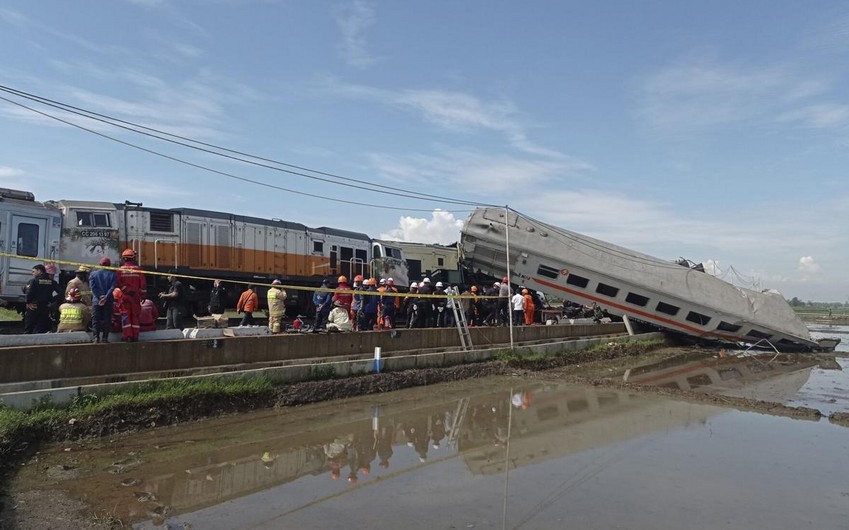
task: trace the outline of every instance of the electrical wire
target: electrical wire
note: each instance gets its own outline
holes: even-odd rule
[[[269,188],[296,194],[335,202],[390,210],[424,212],[432,212],[433,208],[425,209],[398,207],[353,201],[335,198],[291,189],[236,175],[191,162],[128,142],[69,121],[39,110],[30,107],[2,96],[0,96],[0,100],[2,100],[40,115],[118,143],[168,160],[237,180]],[[452,213],[473,211],[471,210],[444,210]]]
[[[332,184],[384,194],[425,201],[437,201],[466,206],[493,206],[477,202],[424,193],[413,193],[380,189],[373,184],[361,180],[316,170],[250,154],[163,131],[71,105],[2,85],[0,85],[0,91],[66,112],[142,135],[210,154],[268,169]],[[246,157],[266,162],[343,180],[343,182],[273,166],[268,164],[242,158]],[[193,145],[184,142],[190,142],[199,145]],[[239,156],[230,155],[225,153],[232,153]],[[357,185],[351,182],[363,184]],[[183,141],[173,140],[176,138]]]

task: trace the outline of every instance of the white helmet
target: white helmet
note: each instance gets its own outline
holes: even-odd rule
[[[417,282],[413,282],[410,286],[411,289],[416,288],[418,288],[418,284]]]
[[[435,285],[435,287],[443,287],[443,283],[440,281],[438,281]]]
[[[427,277],[425,277],[422,281],[422,283],[430,283],[430,279]]]
[[[494,284],[492,284],[496,287],[500,287],[501,286],[500,282],[494,282]]]

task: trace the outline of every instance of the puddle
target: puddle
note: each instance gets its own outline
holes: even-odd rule
[[[40,453],[38,466],[24,466],[14,486],[19,489],[58,488],[75,498],[85,498],[94,512],[106,511],[138,528],[253,529],[310,528],[629,528],[714,527],[751,528],[849,528],[849,492],[841,462],[849,450],[849,430],[824,422],[800,421],[599,388],[549,384],[504,378],[487,378],[307,406],[245,414],[72,446],[50,446]],[[57,482],[42,471],[65,465],[73,458],[74,473]],[[121,475],[109,472],[115,465],[128,466]]]

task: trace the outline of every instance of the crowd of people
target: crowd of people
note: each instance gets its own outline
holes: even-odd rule
[[[545,303],[544,294],[520,286],[514,290],[506,277],[483,289],[473,284],[464,287],[457,284],[432,283],[428,277],[411,284],[408,292],[400,292],[392,278],[376,279],[357,274],[350,284],[346,275],[339,276],[335,286],[327,279],[313,292],[314,320],[311,331],[358,331],[387,330],[399,327],[414,328],[439,328],[455,326],[455,315],[461,312],[469,326],[531,325],[541,322],[540,311]],[[32,268],[33,277],[26,287],[25,333],[91,331],[93,343],[108,342],[110,332],[120,332],[123,341],[136,342],[140,332],[155,330],[160,308],[146,296],[146,275],[137,264],[135,251],[128,249],[122,252],[120,267],[114,268],[109,258],[103,257],[97,267],[80,266],[61,294],[54,266],[38,264]],[[187,292],[174,270],[168,274],[168,290],[157,295],[165,310],[165,329],[180,329]],[[274,280],[266,293],[269,331],[273,334],[284,333],[287,294],[280,280]],[[247,284],[239,297],[235,310],[242,315],[240,326],[255,326],[254,314],[261,308],[256,286]],[[227,291],[220,280],[214,280],[207,309],[211,315],[222,319],[227,307]],[[304,323],[300,316],[292,324],[297,330]],[[55,314],[51,320],[51,306]]]

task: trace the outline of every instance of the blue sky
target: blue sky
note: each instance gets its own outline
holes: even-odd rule
[[[683,257],[712,264],[717,273],[739,285],[779,289],[788,299],[849,301],[849,190],[845,173],[849,163],[849,6],[842,2],[749,1],[745,2],[633,1],[583,2],[431,1],[118,0],[85,2],[10,0],[0,6],[0,84],[135,123],[260,156],[375,184],[369,192],[243,164],[143,137],[56,111],[1,92],[5,97],[122,140],[224,172],[312,194],[409,210],[380,209],[312,198],[239,181],[148,154],[74,128],[0,100],[0,186],[32,190],[38,199],[131,200],[158,207],[197,207],[348,229],[391,238],[447,243],[456,241],[465,206],[379,194],[381,188],[510,206],[545,221],[666,259]]]

